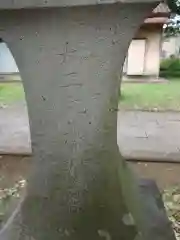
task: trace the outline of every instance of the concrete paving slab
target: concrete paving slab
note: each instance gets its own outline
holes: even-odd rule
[[[29,127],[28,116],[26,106],[25,104],[20,104],[20,105],[3,108],[0,108],[0,154],[7,154],[11,153],[16,154],[31,154],[31,144]]]
[[[122,112],[122,111],[118,113],[117,139],[119,147],[122,154],[126,159],[133,160],[162,161],[180,162],[180,113],[176,113],[170,112],[166,113],[146,112],[132,111]],[[0,154],[23,154],[27,155],[31,154],[31,144],[29,127],[27,109],[25,103],[5,108],[0,108]]]
[[[141,111],[133,112],[124,112],[120,111],[118,115],[118,127],[117,134],[118,144],[120,148],[122,155],[126,158],[131,160],[135,160],[166,161],[180,162],[180,113],[166,112],[167,113],[151,112],[139,112]]]

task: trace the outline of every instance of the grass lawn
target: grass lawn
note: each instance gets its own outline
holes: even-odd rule
[[[167,83],[123,83],[121,87],[120,109],[127,110],[133,110],[162,111],[170,110],[175,111],[180,111],[180,79],[178,80],[171,80]]]
[[[159,111],[164,111],[169,110],[176,111],[180,111],[180,79],[178,80],[171,80],[167,83],[122,83],[121,90],[120,109],[127,110],[136,110]],[[24,92],[23,86],[20,81],[15,83],[0,83],[0,105],[7,105],[15,103],[21,101],[23,101],[25,97]]]
[[[22,100],[25,98],[24,93],[23,85],[19,82],[15,83],[0,83],[0,105],[6,104],[5,105],[11,104]]]

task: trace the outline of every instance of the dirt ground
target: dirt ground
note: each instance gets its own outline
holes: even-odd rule
[[[14,186],[15,183],[22,179],[26,179],[27,178],[31,163],[31,157],[18,156],[4,155],[2,156],[1,154],[0,159],[0,188],[9,188],[13,186]]]
[[[129,164],[134,171],[138,174],[138,176],[145,178],[149,178],[154,179],[157,183],[160,189],[163,190],[175,185],[180,185],[180,163],[169,163],[145,162],[129,162]]]
[[[163,189],[167,188],[173,185],[180,184],[180,164],[176,163],[154,163],[150,162],[146,163],[147,162],[127,162],[130,166],[138,175],[140,177],[152,178],[156,180],[160,188]],[[31,164],[31,157],[4,155],[0,157],[0,188],[7,188],[13,186],[15,182],[16,182],[23,178],[26,179],[28,175]]]
[[[151,178],[155,179],[161,191],[168,188],[178,184],[180,185],[180,164],[166,163],[154,163],[150,162],[146,163],[147,162],[128,162],[129,165],[136,174],[140,177]],[[29,171],[31,167],[31,156],[24,156],[0,155],[0,189],[10,189],[14,187],[19,181],[28,177]],[[4,225],[2,224],[5,223],[17,206],[20,198],[11,198],[7,204],[3,208],[3,215],[1,211],[0,228]],[[22,196],[23,192],[22,190],[20,194]],[[0,206],[2,208],[2,201]]]

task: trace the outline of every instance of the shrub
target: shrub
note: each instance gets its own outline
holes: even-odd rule
[[[180,59],[173,57],[166,59],[161,61],[160,68],[160,76],[163,77],[180,77]]]

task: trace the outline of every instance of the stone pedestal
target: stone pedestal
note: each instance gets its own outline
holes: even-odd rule
[[[34,164],[31,177],[27,189],[27,195],[0,234],[0,240],[65,240],[96,240],[100,239],[111,240],[134,240],[139,230],[145,239],[145,228],[141,211],[141,204],[137,192],[137,187],[124,161],[121,157],[117,145],[116,134],[118,98],[120,81],[119,77],[130,41],[145,17],[149,14],[155,6],[155,2],[145,1],[128,3],[117,1],[99,1],[100,5],[95,5],[96,1],[70,1],[26,1],[17,0],[13,4],[11,0],[0,4],[0,35],[12,51],[20,71],[24,85],[28,107],[31,133]]]

